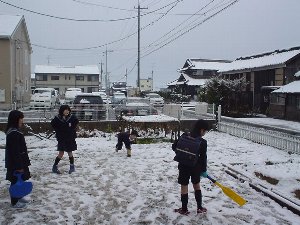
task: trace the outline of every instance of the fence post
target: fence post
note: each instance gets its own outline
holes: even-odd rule
[[[219,124],[221,121],[221,105],[219,105],[218,108],[217,115],[218,113],[218,117],[217,120],[218,118],[217,123],[217,128],[219,131]]]

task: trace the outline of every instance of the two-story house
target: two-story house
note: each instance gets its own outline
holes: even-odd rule
[[[62,96],[68,88],[72,88],[74,87],[81,88],[83,92],[92,93],[90,92],[95,92],[99,91],[99,74],[100,76],[98,65],[74,66],[65,66],[43,65],[36,65],[34,73],[35,73],[35,87],[47,87],[56,89]]]
[[[201,86],[205,84],[206,80],[218,75],[219,70],[224,68],[224,65],[229,63],[232,61],[224,60],[199,59],[187,59],[182,68],[178,70],[180,74],[179,78],[167,84],[168,88],[175,92],[179,92],[184,95],[191,95],[192,97],[196,96],[198,91]]]
[[[294,74],[300,70],[300,47],[294,47],[294,48],[279,50],[246,57],[242,57],[238,58],[231,63],[226,65],[223,69],[218,71],[225,79],[235,79],[245,77],[248,84],[243,93],[243,101],[240,101],[247,107],[252,108],[255,112],[265,113],[269,110],[270,98],[270,93],[283,85],[285,85],[295,80]]]
[[[30,101],[31,91],[31,56],[32,50],[24,16],[14,15],[0,15],[0,109],[6,109],[19,108],[28,105]]]

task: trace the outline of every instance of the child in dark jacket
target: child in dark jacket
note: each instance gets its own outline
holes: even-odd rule
[[[61,105],[60,109],[59,110],[59,114],[56,116],[54,118],[51,122],[51,124],[56,134],[56,138],[58,142],[57,148],[58,154],[53,165],[52,170],[53,173],[61,174],[61,173],[58,169],[58,165],[59,161],[63,158],[64,152],[67,152],[69,157],[70,165],[69,174],[70,174],[75,171],[73,151],[77,150],[77,145],[75,140],[76,138],[76,129],[79,122],[77,118],[73,115],[71,114],[71,110],[69,106],[67,105]]]
[[[127,150],[127,157],[131,157],[131,143],[135,141],[138,135],[137,131],[133,130],[132,131],[130,134],[129,131],[125,132],[121,132],[117,134],[118,139],[118,143],[116,145],[116,153],[117,151],[122,149],[123,143],[124,143]]]
[[[202,138],[205,134],[208,129],[208,124],[205,120],[199,119],[195,124],[192,131],[189,135],[195,138],[200,138],[201,140],[200,149],[200,153],[199,158],[195,166],[191,167],[192,166],[187,166],[180,163],[178,165],[179,174],[178,178],[178,182],[181,186],[181,202],[182,204],[181,208],[175,209],[175,212],[185,215],[189,214],[188,207],[187,209],[188,201],[188,186],[190,178],[193,185],[195,198],[197,205],[197,213],[206,213],[207,209],[202,206],[202,193],[200,187],[200,176],[207,177],[207,172],[206,174],[207,166],[207,141]],[[172,147],[174,151],[176,148],[176,141]]]
[[[17,182],[17,178],[13,173],[22,173],[22,180],[28,180],[31,176],[29,169],[30,164],[31,165],[27,150],[25,139],[23,134],[20,130],[23,124],[23,120],[24,116],[23,113],[17,110],[13,110],[9,113],[8,120],[6,131],[6,137],[5,160],[5,168],[7,168],[6,179],[10,181],[12,186]],[[13,208],[21,208],[25,207],[28,201],[22,198],[16,198],[11,196],[11,204]]]

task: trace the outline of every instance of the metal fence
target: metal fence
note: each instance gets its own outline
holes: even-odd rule
[[[286,132],[282,132],[274,130],[262,128],[255,126],[239,123],[223,122],[219,122],[217,126],[218,131],[227,133],[234,136],[250,140],[256,143],[262,144],[274,147],[289,152],[300,154],[300,136],[295,134],[290,134]]]

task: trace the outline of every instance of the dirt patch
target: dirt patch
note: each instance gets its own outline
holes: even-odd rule
[[[292,193],[294,193],[296,198],[299,199],[300,199],[300,189],[296,190]]]
[[[254,173],[259,179],[264,180],[271,184],[276,185],[278,184],[279,180],[276,179],[271,177],[266,176],[258,172],[254,172]]]

